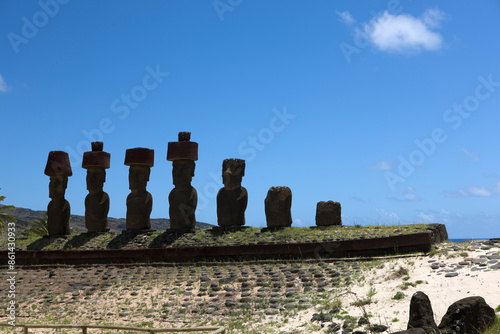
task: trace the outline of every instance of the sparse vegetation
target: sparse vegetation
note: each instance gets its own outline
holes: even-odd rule
[[[402,292],[398,291],[392,298],[394,300],[399,300],[403,299],[406,295]]]

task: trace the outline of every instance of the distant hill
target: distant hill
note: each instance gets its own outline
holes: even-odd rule
[[[47,211],[40,211],[23,208],[17,208],[12,210],[4,210],[5,213],[9,214],[17,220],[16,224],[17,228],[20,232],[24,231],[27,227],[30,221],[45,217]],[[76,232],[86,232],[87,230],[85,226],[85,220],[84,216],[75,215],[71,215],[70,220],[70,227]],[[125,218],[113,218],[109,217],[108,219],[110,230],[113,232],[120,232],[126,229],[126,222]],[[167,230],[170,226],[170,219],[151,219],[151,228],[157,230]],[[215,225],[199,222],[197,222],[196,227],[202,229],[212,228]]]

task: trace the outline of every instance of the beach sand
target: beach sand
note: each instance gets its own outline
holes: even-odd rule
[[[359,318],[368,314],[369,323],[388,326],[386,333],[406,329],[411,295],[420,290],[429,295],[437,325],[452,302],[471,296],[482,296],[492,308],[500,306],[500,243],[475,241],[458,243],[447,242],[439,244],[431,254],[381,258],[370,261],[287,261],[245,263],[195,264],[164,266],[131,265],[127,266],[109,265],[20,268],[16,280],[16,322],[21,323],[48,323],[109,324],[158,328],[220,325],[233,329],[228,333],[325,333],[333,323],[342,326],[349,318],[357,323],[350,328],[366,331],[366,326],[356,326]],[[315,313],[327,314],[336,304],[340,307],[330,320],[311,321]],[[0,294],[2,308],[8,303],[4,269]],[[7,322],[8,318],[3,313],[0,322]],[[363,307],[352,305],[362,300]]]

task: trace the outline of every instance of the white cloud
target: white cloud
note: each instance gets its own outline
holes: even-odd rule
[[[428,10],[419,18],[409,15],[402,14],[400,15],[394,15],[390,14],[386,11],[377,17],[373,18],[370,22],[363,25],[363,32],[369,40],[379,49],[383,51],[399,52],[402,53],[410,51],[414,51],[429,50],[433,51],[441,48],[443,43],[443,39],[441,35],[431,30],[430,28],[437,28],[440,22],[443,18],[444,14],[438,10]]]
[[[0,92],[4,92],[4,93],[8,91],[9,89],[8,85],[7,84],[3,78],[1,74],[0,75]]]
[[[340,12],[336,11],[336,14],[340,17],[341,21],[342,22],[347,25],[351,25],[356,22],[354,18],[352,16],[348,11]]]
[[[492,192],[484,187],[485,186],[481,187],[472,186],[468,188],[468,191],[471,195],[481,197],[490,197],[492,194]]]
[[[383,171],[391,170],[392,168],[392,167],[389,162],[385,161],[381,161],[377,163],[377,164],[365,167],[367,168],[367,169]]]

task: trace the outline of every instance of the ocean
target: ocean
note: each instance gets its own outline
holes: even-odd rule
[[[454,239],[456,238],[452,238],[450,239],[449,240],[449,241],[454,242],[470,241],[475,240],[488,240],[491,238],[466,238],[462,239],[458,238]]]

